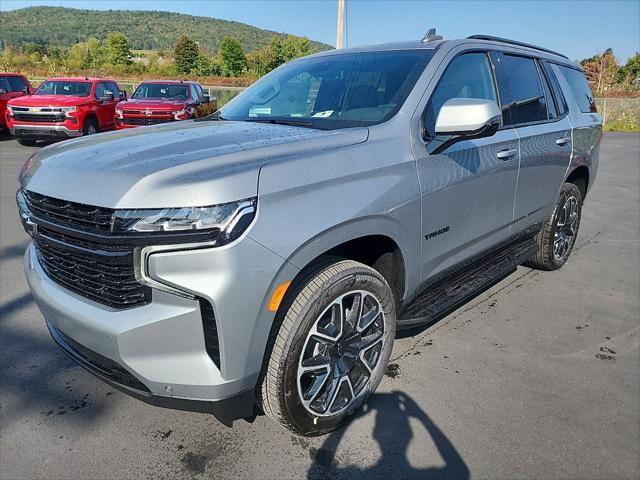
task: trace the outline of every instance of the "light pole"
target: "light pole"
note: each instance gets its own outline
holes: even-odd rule
[[[345,0],[338,0],[338,10],[337,29],[336,48],[339,49],[343,48],[344,24],[344,16]]]

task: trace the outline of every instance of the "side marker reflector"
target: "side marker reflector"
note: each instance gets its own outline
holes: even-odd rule
[[[284,296],[287,290],[291,283],[291,281],[286,281],[288,282],[283,283],[276,288],[269,302],[268,307],[269,311],[273,312],[277,311]]]

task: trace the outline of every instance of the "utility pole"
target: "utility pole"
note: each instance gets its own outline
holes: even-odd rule
[[[344,21],[344,14],[345,0],[338,0],[338,10],[337,31],[336,48],[339,49],[343,48]]]

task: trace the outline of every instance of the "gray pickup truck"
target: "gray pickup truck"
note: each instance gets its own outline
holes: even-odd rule
[[[342,426],[376,389],[387,365],[397,329],[433,323],[523,264],[546,270],[558,269],[566,262],[576,241],[583,203],[596,175],[602,123],[581,68],[561,54],[516,41],[480,35],[448,42],[432,34],[420,41],[323,52],[285,64],[255,83],[216,113],[202,119],[101,134],[45,147],[29,159],[22,169],[17,200],[23,225],[33,240],[24,256],[27,279],[53,338],[68,355],[97,376],[129,394],[154,405],[211,413],[226,425],[262,411],[298,435],[320,435]]]

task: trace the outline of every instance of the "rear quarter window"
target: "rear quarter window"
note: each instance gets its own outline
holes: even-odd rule
[[[597,112],[596,105],[587,81],[582,71],[561,65],[557,65],[568,84],[577,102],[579,110],[584,113]]]

